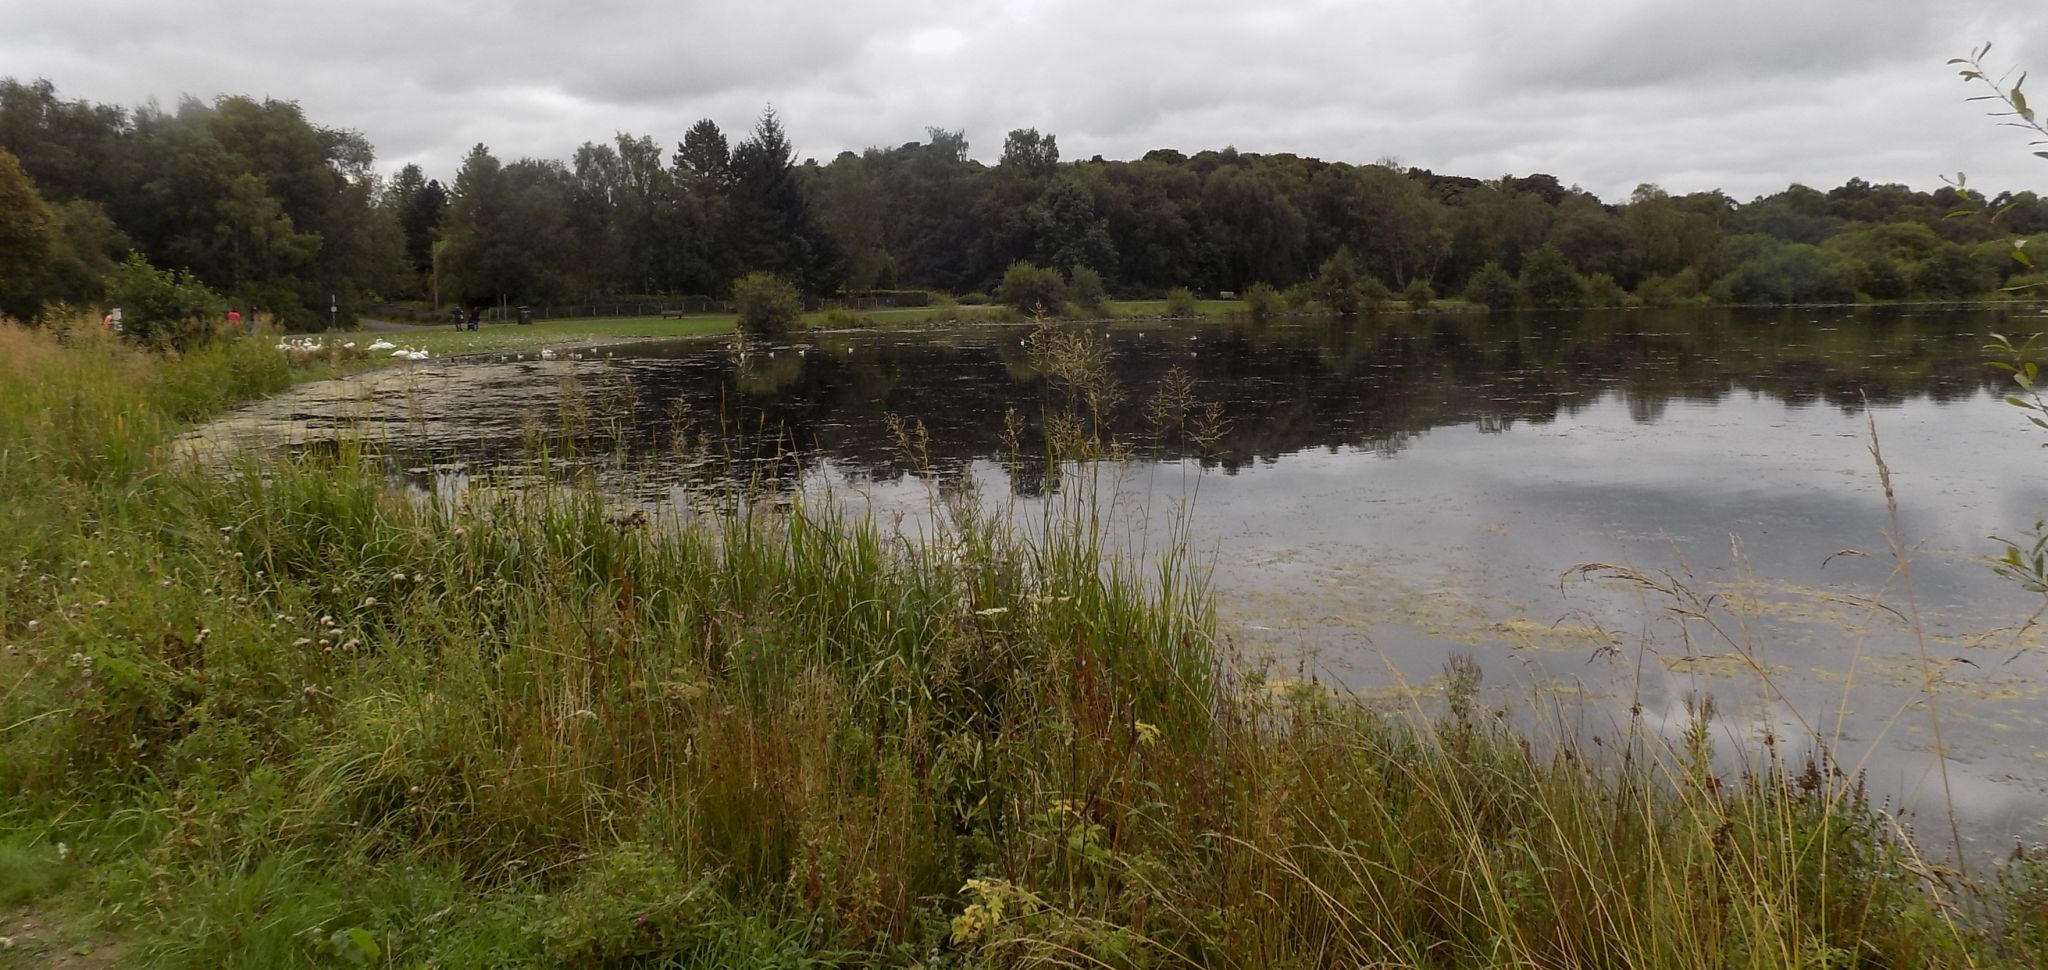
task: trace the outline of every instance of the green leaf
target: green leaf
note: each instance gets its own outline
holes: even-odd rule
[[[370,933],[359,926],[336,931],[329,939],[329,944],[337,954],[352,965],[365,966],[378,962],[381,958],[381,949]]]

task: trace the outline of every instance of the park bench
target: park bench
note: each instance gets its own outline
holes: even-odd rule
[[[687,315],[687,311],[683,309],[661,309],[660,314],[661,319],[681,318]]]

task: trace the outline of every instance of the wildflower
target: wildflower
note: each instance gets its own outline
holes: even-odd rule
[[[407,580],[407,575],[401,571],[395,571],[392,575],[392,580],[396,582],[403,582]]]
[[[1161,730],[1155,725],[1141,721],[1135,721],[1134,727],[1138,742],[1144,746],[1151,746],[1157,743],[1161,736]]]
[[[365,597],[361,605],[364,608],[368,608],[376,606],[378,602],[375,597]]]
[[[292,644],[293,648],[301,647],[309,645],[313,642],[311,638],[301,637],[294,640]]]

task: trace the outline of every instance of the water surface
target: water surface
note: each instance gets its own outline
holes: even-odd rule
[[[1922,678],[1935,675],[1955,798],[1985,844],[2038,830],[2048,811],[2048,644],[2024,623],[2042,600],[1992,575],[1990,534],[2014,534],[2048,510],[2041,441],[1982,360],[1987,335],[2048,329],[2048,317],[2007,310],[1791,310],[1288,319],[1267,324],[1131,322],[1096,328],[1120,403],[1104,413],[1102,430],[1122,454],[1090,470],[1138,543],[1182,518],[1209,559],[1234,650],[1369,696],[1431,682],[1453,650],[1475,655],[1499,695],[1533,704],[1579,735],[1611,734],[1638,705],[1654,728],[1677,731],[1689,696],[1715,695],[1730,739],[1825,733],[1878,794],[1923,810],[1941,804]],[[725,341],[633,345],[548,359],[513,355],[312,387],[251,409],[210,432],[212,440],[299,448],[342,435],[368,436],[415,487],[446,490],[477,474],[584,474],[633,501],[685,503],[735,486],[821,490],[886,515],[915,511],[937,483],[1029,510],[1063,487],[1044,459],[1044,420],[1070,400],[1029,351],[1026,327],[834,334],[742,354]],[[1594,562],[1635,570],[1655,586],[1573,573]],[[1196,406],[1164,415],[1155,403],[1183,377]],[[1873,423],[1896,490],[1896,520],[1871,453]],[[921,428],[924,447],[904,449],[902,431]]]

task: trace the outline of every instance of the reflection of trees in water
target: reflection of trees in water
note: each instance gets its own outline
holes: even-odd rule
[[[1446,425],[1468,424],[1496,433],[1523,423],[1546,423],[1614,395],[1638,423],[1656,423],[1672,401],[1715,402],[1736,391],[1763,394],[1796,406],[1824,403],[1846,409],[1922,397],[1941,402],[1967,397],[1995,384],[1979,358],[1985,333],[2004,324],[2000,312],[1862,313],[1791,309],[1778,311],[1610,311],[1531,315],[1434,315],[1222,325],[1126,324],[1111,330],[1111,368],[1125,398],[1106,430],[1137,454],[1169,459],[1192,457],[1226,472],[1313,447],[1399,451],[1413,436]],[[746,363],[702,359],[619,361],[649,413],[668,413],[681,401],[719,461],[699,461],[687,476],[708,479],[740,473],[785,483],[824,458],[866,481],[895,481],[914,470],[888,431],[891,415],[927,428],[932,470],[955,479],[976,459],[1008,468],[1016,489],[1029,495],[1047,488],[1042,417],[1057,402],[1021,343],[1022,330],[1007,329],[952,334],[831,337],[801,353],[788,348]],[[1191,376],[1196,397],[1220,403],[1228,424],[1196,454],[1183,438],[1158,435],[1144,407],[1176,366]],[[641,425],[636,449],[657,451],[674,430],[665,419]],[[1013,456],[1004,442],[1005,414],[1019,417],[1022,448]],[[588,392],[602,414],[607,391],[595,385]]]

